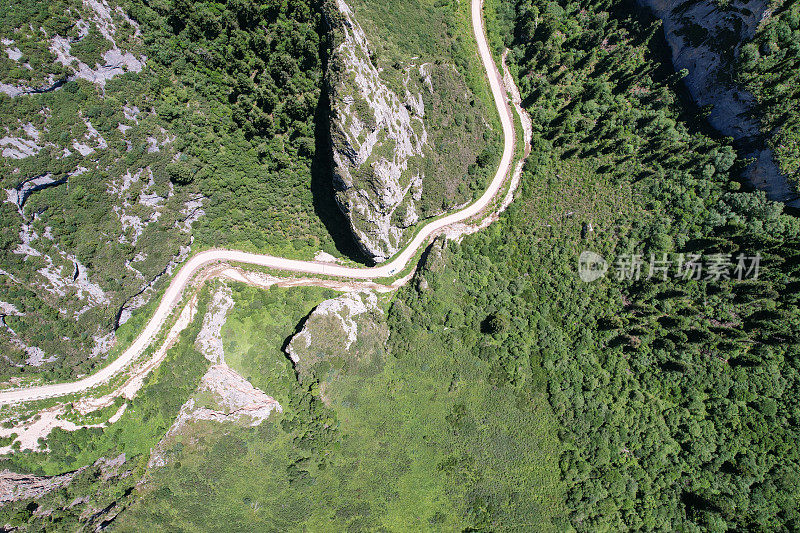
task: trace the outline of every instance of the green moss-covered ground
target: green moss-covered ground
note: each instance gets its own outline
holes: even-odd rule
[[[557,430],[540,382],[538,391],[523,393],[492,383],[488,364],[469,346],[450,345],[436,332],[418,340],[412,352],[393,355],[393,343],[381,369],[326,377],[306,390],[297,383],[289,362],[280,350],[284,340],[324,292],[314,289],[273,289],[266,291],[244,288],[235,290],[236,304],[224,329],[224,344],[229,363],[282,403],[284,412],[254,430],[207,424],[189,431],[198,438],[196,445],[184,447],[177,463],[149,473],[152,486],[122,519],[123,530],[156,527],[197,531],[213,527],[230,530],[323,531],[332,529],[449,530],[507,524],[547,530],[562,511],[563,494],[554,469],[558,455]],[[442,297],[456,306],[456,294]]]

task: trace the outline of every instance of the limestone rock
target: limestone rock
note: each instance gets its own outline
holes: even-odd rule
[[[324,364],[343,369],[359,369],[382,361],[389,332],[382,309],[378,305],[377,296],[371,292],[356,293],[354,292],[323,302],[311,313],[300,332],[293,337],[287,347],[286,352],[294,363],[300,379],[313,376]],[[326,376],[316,376],[322,379]]]
[[[663,22],[665,38],[671,49],[673,66],[677,70],[685,69],[689,72],[684,81],[691,95],[699,106],[713,106],[708,119],[712,127],[724,135],[729,136],[743,146],[764,146],[759,121],[755,116],[756,102],[752,95],[728,80],[732,78],[733,63],[743,42],[752,38],[762,20],[769,15],[769,2],[765,0],[733,0],[723,6],[712,0],[695,1],[638,0],[640,4],[647,7]],[[741,156],[757,160],[745,170],[745,176],[755,188],[764,190],[770,199],[800,207],[800,200],[785,176],[781,175],[775,161],[772,149],[747,149]]]
[[[337,203],[349,220],[350,228],[362,250],[376,262],[384,262],[402,248],[410,228],[420,221],[465,204],[473,197],[468,182],[477,178],[467,170],[477,160],[488,124],[481,116],[486,111],[473,96],[461,74],[451,65],[413,58],[409,61],[397,61],[385,68],[377,61],[368,36],[344,0],[337,0],[334,25],[336,38],[327,77],[330,100],[330,125],[333,177]]]
[[[420,198],[423,173],[422,160],[430,149],[425,122],[425,107],[421,93],[410,77],[425,78],[426,65],[409,70],[409,78],[403,83],[404,95],[390,88],[373,62],[365,33],[346,4],[340,0],[337,5],[344,16],[343,31],[345,40],[336,48],[334,60],[343,78],[332,89],[332,128],[334,172],[338,203],[351,220],[351,228],[365,252],[379,262],[389,257],[399,249],[404,229],[418,221],[414,200]],[[402,210],[403,216],[395,217],[395,213]]]

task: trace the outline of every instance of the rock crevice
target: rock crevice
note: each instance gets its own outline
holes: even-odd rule
[[[672,51],[672,63],[676,70],[686,69],[688,73],[684,81],[691,96],[699,107],[712,106],[708,119],[711,126],[722,134],[733,138],[744,158],[754,158],[754,162],[745,169],[744,176],[753,187],[765,191],[770,200],[781,201],[793,207],[800,207],[800,199],[786,177],[780,173],[772,150],[767,147],[756,112],[756,99],[735,83],[733,69],[742,43],[752,38],[763,19],[769,15],[769,2],[765,0],[733,0],[722,5],[718,2],[707,0],[697,2],[657,0],[638,0],[639,4],[647,8],[663,22],[665,38]]]

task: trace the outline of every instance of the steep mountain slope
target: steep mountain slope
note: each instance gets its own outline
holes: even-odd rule
[[[730,140],[706,133],[678,97],[683,88],[660,44],[660,23],[632,8],[629,0],[519,0],[500,6],[498,27],[513,28],[513,50],[508,55],[532,119],[534,146],[515,201],[493,226],[457,242],[435,241],[410,283],[386,300],[368,292],[338,297],[318,288],[264,289],[234,285],[211,302],[223,319],[195,318],[118,426],[52,433],[47,451],[13,455],[6,462],[16,468],[54,475],[90,464],[63,487],[64,478],[25,478],[24,484],[53,489],[0,507],[0,523],[35,529],[62,529],[109,520],[123,532],[155,529],[218,530],[672,531],[796,531],[800,520],[800,221],[762,191],[741,192],[738,175],[745,162]],[[204,380],[211,345],[215,364],[224,361],[240,376],[227,381],[259,400],[258,410],[277,403],[282,407],[243,425]],[[166,467],[147,455],[191,397],[211,419],[184,425],[163,442]],[[608,275],[591,283],[579,277],[580,256],[589,250],[607,258]]]
[[[468,201],[480,187],[494,156],[490,144],[495,140],[482,100],[474,97],[463,73],[448,63],[374,56],[359,29],[360,43],[342,41],[346,6],[310,1],[274,8],[256,1],[212,3],[63,0],[50,6],[26,0],[2,15],[0,114],[6,132],[0,142],[5,200],[0,206],[3,245],[0,257],[0,341],[3,347],[0,376],[41,375],[50,379],[87,374],[113,351],[116,329],[152,298],[195,242],[198,247],[226,246],[310,259],[322,248],[329,253],[347,253],[340,234],[348,223],[336,210],[337,199],[363,249],[378,260],[394,253],[412,224]],[[366,91],[348,104],[357,76],[368,76],[375,92]],[[337,198],[330,194],[330,161],[336,159]],[[447,5],[433,9],[446,19]],[[326,85],[322,67],[331,65]]]
[[[384,346],[389,331],[377,318],[384,315],[374,295],[350,296],[346,304],[336,300],[320,305],[305,324],[313,328],[332,318],[341,322],[355,352],[340,355],[359,359],[353,368],[375,379],[372,387],[366,387],[342,439],[333,413],[327,409],[312,382],[339,345],[316,347],[319,337],[312,333],[295,335],[296,348],[322,354],[322,365],[309,365],[309,384],[300,383],[280,349],[293,325],[310,311],[296,289],[287,294],[239,288],[232,319],[246,331],[223,332],[225,361],[264,391],[276,389],[285,414],[276,420],[263,420],[254,428],[230,427],[238,406],[220,401],[219,390],[210,387],[194,349],[221,348],[215,336],[203,333],[216,319],[196,318],[128,410],[117,426],[87,428],[73,432],[53,431],[50,450],[13,456],[15,466],[50,473],[82,463],[117,446],[126,450],[124,480],[103,476],[60,487],[55,479],[47,496],[34,502],[17,502],[2,509],[4,523],[37,527],[68,528],[79,522],[141,529],[158,523],[161,527],[215,527],[219,529],[286,528],[305,520],[313,529],[330,520],[330,508],[336,508],[335,523],[344,527],[382,523],[391,528],[410,522],[436,528],[467,527],[484,519],[482,507],[494,491],[501,492],[516,519],[530,522],[532,512],[543,525],[555,511],[544,512],[529,497],[533,491],[542,505],[560,501],[557,481],[550,477],[543,488],[538,482],[540,473],[552,471],[554,432],[532,423],[521,430],[513,426],[518,413],[527,420],[539,417],[529,406],[508,406],[517,399],[505,391],[499,395],[476,374],[468,377],[477,387],[464,386],[440,397],[431,406],[432,417],[415,417],[413,407],[428,399],[428,390],[453,384],[450,374],[418,372],[412,359],[410,367],[396,369],[393,375],[374,375],[386,361]],[[385,454],[382,444],[367,456],[346,490],[337,490],[355,469],[351,457],[364,453],[362,442],[383,439],[385,425],[393,425],[390,438],[397,443],[417,442],[416,451],[391,446],[397,453]],[[167,439],[142,479],[143,453],[179,411],[182,422],[199,413],[210,422],[178,424],[175,440]],[[387,402],[379,412],[371,408],[375,398],[409,374],[415,381],[395,402]],[[360,389],[350,374],[336,393],[337,408],[352,408],[347,390]],[[487,424],[473,424],[472,401],[502,418]],[[456,476],[475,462],[474,472],[491,473],[479,484],[462,484]],[[435,348],[435,365],[452,367],[454,353]],[[181,404],[200,378],[202,384],[190,403]],[[262,475],[241,476],[243,451],[250,471]],[[246,389],[242,378],[227,381],[239,392]],[[398,411],[412,415],[401,424],[393,424]],[[477,362],[465,352],[464,372]],[[116,514],[136,499],[127,516]],[[354,502],[351,495],[363,493],[369,496]],[[171,468],[161,468],[162,453]],[[215,453],[205,454],[205,445],[212,445]],[[360,349],[363,343],[371,349],[368,356]],[[317,299],[331,295],[316,290]],[[202,480],[195,478],[198,471],[206,472]],[[134,490],[131,477],[141,480]],[[188,504],[192,511],[176,513]],[[284,490],[291,498],[276,497]],[[223,351],[215,349],[217,363]],[[536,438],[539,447],[527,446]],[[209,300],[201,297],[201,310]],[[536,405],[545,406],[541,395]],[[212,308],[220,303],[215,295]],[[305,482],[313,475],[316,483]]]
[[[484,138],[492,139],[485,106],[479,102],[452,61],[433,54],[410,57],[388,52],[378,53],[382,37],[367,35],[357,17],[375,25],[382,21],[368,19],[376,14],[355,2],[355,10],[342,0],[337,0],[335,12],[328,17],[333,21],[334,46],[328,72],[331,109],[331,133],[336,199],[349,220],[352,231],[364,252],[376,262],[384,261],[400,249],[413,226],[421,221],[467,203],[480,188],[484,170],[492,159],[492,152],[486,148]],[[446,40],[445,35],[432,35],[434,39]],[[437,11],[447,12],[447,6],[440,6]]]
[[[770,136],[769,144],[775,153],[780,171],[787,176],[794,187],[800,187],[800,93],[800,7],[800,3],[788,1],[773,1],[765,13],[753,38],[744,44],[738,61],[737,78],[755,97],[758,102],[761,121],[761,131]]]
[[[165,170],[181,155],[175,144],[175,137],[152,112],[147,101],[151,93],[140,77],[146,60],[140,27],[120,9],[102,2],[69,0],[51,5],[24,1],[5,11],[0,28],[4,50],[0,91],[0,121],[3,131],[0,187],[4,189],[0,254],[0,317],[2,321],[0,375],[43,370],[50,378],[88,372],[113,344],[113,331],[152,295],[152,287],[187,253],[192,226],[203,213],[204,198],[196,189],[171,182]]]

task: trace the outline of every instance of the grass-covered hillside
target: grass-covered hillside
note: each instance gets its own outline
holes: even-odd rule
[[[283,336],[293,333],[291,322],[303,319],[302,307],[294,304],[301,295],[284,290],[260,291],[248,288],[235,291],[236,304],[223,331],[226,361],[258,387],[273,394],[285,410],[257,428],[246,429],[210,423],[185,429],[180,446],[172,447],[167,466],[148,469],[146,484],[135,494],[135,503],[115,521],[123,531],[165,527],[169,529],[285,530],[436,530],[491,529],[502,526],[551,530],[563,514],[563,490],[557,476],[557,426],[547,404],[540,372],[521,368],[516,388],[502,382],[479,346],[488,340],[483,334],[460,340],[473,316],[448,318],[449,327],[416,323],[415,311],[425,309],[412,290],[394,303],[387,321],[394,335],[385,350],[358,364],[356,349],[336,353],[341,362],[314,368],[315,380],[305,370],[301,386],[282,348]],[[466,291],[433,291],[444,305],[459,308],[475,297]],[[441,257],[430,267],[450,281],[459,277]],[[494,347],[503,340],[499,337],[488,341]],[[327,333],[313,328],[313,337]]]

